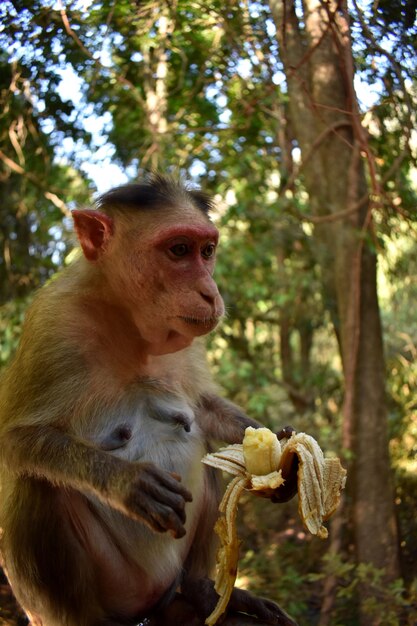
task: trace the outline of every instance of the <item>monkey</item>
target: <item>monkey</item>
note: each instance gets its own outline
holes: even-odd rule
[[[81,251],[77,259],[38,291],[27,313],[18,350],[2,381],[0,395],[0,526],[2,530],[0,549],[7,577],[32,626],[118,626],[141,623],[156,626],[202,624],[218,599],[210,579],[216,546],[213,531],[219,499],[219,482],[215,470],[203,465],[200,459],[218,442],[241,443],[246,426],[260,426],[234,404],[221,396],[208,371],[203,337],[215,329],[226,310],[213,275],[219,234],[209,216],[214,203],[208,195],[158,173],[140,182],[119,186],[101,195],[93,208],[75,209],[72,216]],[[293,620],[274,603],[236,588],[229,606],[267,624],[294,626]],[[277,496],[281,502],[295,495],[296,467]],[[178,607],[186,602],[189,618],[179,618]],[[279,437],[290,435],[284,428]]]

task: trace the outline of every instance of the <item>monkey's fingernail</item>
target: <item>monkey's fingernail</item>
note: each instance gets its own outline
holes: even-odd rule
[[[178,539],[182,538],[186,533],[186,532],[185,528],[181,527],[183,528],[175,530],[173,529],[169,530],[169,532],[172,536],[173,538]]]

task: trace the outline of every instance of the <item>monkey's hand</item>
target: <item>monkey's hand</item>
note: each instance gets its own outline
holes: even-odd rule
[[[265,497],[270,497],[271,501],[277,503],[283,503],[289,501],[297,494],[298,488],[298,470],[299,464],[297,455],[292,455],[292,457],[281,469],[284,483],[269,496],[265,494]],[[290,439],[292,435],[296,433],[295,429],[290,426],[286,426],[275,434],[280,442]],[[259,494],[262,495],[262,490]]]
[[[192,496],[188,489],[183,486],[179,475],[160,469],[152,463],[125,463],[120,471],[114,472],[110,478],[106,490],[107,499],[110,505],[119,510],[128,516],[145,524],[155,532],[170,532],[174,538],[179,538],[185,535],[185,503],[192,501]]]

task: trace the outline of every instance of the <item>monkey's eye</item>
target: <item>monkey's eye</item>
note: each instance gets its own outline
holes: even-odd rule
[[[183,243],[179,243],[169,248],[169,251],[176,257],[182,257],[186,255],[189,251],[189,248],[187,244]]]
[[[207,259],[213,256],[215,252],[216,248],[215,244],[213,243],[209,243],[202,249],[201,253],[203,257]]]

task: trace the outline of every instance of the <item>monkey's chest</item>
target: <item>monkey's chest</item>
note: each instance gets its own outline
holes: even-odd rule
[[[150,461],[164,469],[177,472],[186,480],[191,470],[196,471],[196,461],[200,462],[205,450],[204,436],[195,419],[194,413],[190,405],[182,398],[167,394],[154,396],[147,392],[136,397],[136,402],[132,402],[113,408],[112,416],[101,428],[96,426],[88,436],[102,449],[117,457],[133,462]]]
[[[137,571],[137,575],[128,574],[134,589],[147,589],[144,594],[147,598],[161,594],[161,590],[169,587],[182,570],[183,562],[190,549],[201,512],[204,495],[204,467],[201,460],[206,450],[205,438],[196,420],[191,406],[182,398],[158,394],[157,398],[141,395],[136,402],[114,408],[111,420],[104,426],[91,431],[88,436],[97,445],[110,454],[131,462],[151,462],[163,469],[180,474],[182,482],[192,493],[193,501],[186,504],[186,535],[180,539],[175,539],[168,533],[155,533],[146,526],[95,500],[95,508],[105,528],[109,530],[107,551],[113,556],[106,558],[106,563],[115,563],[113,540],[114,529],[117,529],[114,543],[117,547],[118,570],[120,571],[125,558]],[[149,600],[142,598],[146,606]]]

